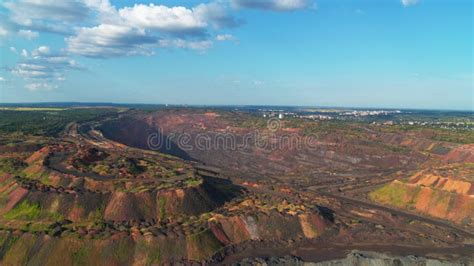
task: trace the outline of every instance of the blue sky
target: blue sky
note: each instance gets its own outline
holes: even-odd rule
[[[0,3],[0,102],[35,102],[68,101],[136,103],[339,106],[447,109],[473,110],[473,7],[471,0],[381,0],[377,1],[291,0],[144,1],[74,0],[7,0]]]

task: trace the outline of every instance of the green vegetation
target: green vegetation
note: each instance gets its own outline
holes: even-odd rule
[[[89,258],[88,258],[92,250],[92,246],[90,245],[83,245],[76,251],[72,253],[72,257],[73,265],[85,265],[87,262]]]
[[[0,172],[14,174],[19,174],[27,165],[26,163],[18,159],[14,158],[0,158]]]
[[[148,254],[147,261],[146,265],[151,265],[160,264],[161,262],[161,253],[159,248],[156,248]]]
[[[438,130],[434,130],[434,134],[435,135],[431,136],[431,139],[439,141],[451,142],[455,143],[466,144],[470,144],[474,143],[474,133],[470,130],[461,130],[459,129],[455,131],[448,130],[442,129],[436,129]]]
[[[11,235],[12,234],[7,232],[3,232],[1,233],[0,234],[0,259],[4,260],[3,259],[5,255],[11,248],[19,239],[19,238],[20,237]]]
[[[193,245],[201,248],[197,249],[195,254],[189,254],[199,260],[211,256],[223,248],[221,244],[212,233],[209,229],[196,234],[188,236],[188,241]]]
[[[160,220],[164,220],[166,217],[166,211],[165,207],[166,203],[166,199],[163,197],[162,196],[159,200],[158,205],[159,203],[159,209],[160,213],[159,214]]]
[[[406,187],[402,183],[394,182],[382,187],[370,193],[369,196],[372,200],[377,202],[386,203],[399,207],[405,207],[409,203],[406,199]]]
[[[137,175],[143,173],[146,169],[143,167],[138,165],[138,163],[136,159],[132,158],[123,158],[119,160],[119,167],[127,169],[132,175]]]
[[[41,232],[48,231],[49,227],[49,225],[48,223],[34,222],[30,222],[22,226],[22,230],[30,232]]]
[[[104,220],[103,214],[105,209],[104,203],[103,205],[96,209],[94,210],[96,211],[91,212],[88,217],[88,220],[93,222],[96,224],[102,224]]]
[[[113,252],[113,257],[117,259],[118,261],[123,263],[127,261],[132,256],[130,256],[133,252],[133,248],[131,248],[131,244],[125,239],[120,239],[116,247]]]
[[[189,187],[197,186],[198,185],[202,183],[202,180],[200,179],[187,179],[186,181],[185,179],[185,184]]]
[[[261,116],[252,115],[250,116],[245,114],[245,115],[241,113],[227,112],[223,112],[221,113],[220,114],[222,119],[228,122],[233,126],[237,127],[255,129],[263,129],[267,128],[267,121],[268,119],[260,117]]]
[[[336,134],[340,134],[347,138],[359,139],[363,139],[364,135],[364,131],[358,124],[353,122],[339,121],[323,121],[319,122],[309,121],[304,122],[300,122],[300,125],[295,127],[302,127],[302,134],[305,136],[312,136],[318,139],[322,139],[327,136],[335,136]]]
[[[143,239],[138,239],[135,243],[135,256],[144,256],[146,257],[146,261],[144,265],[161,265],[162,257],[162,247],[163,246],[158,243],[154,239],[150,241],[142,238]]]
[[[4,215],[4,218],[10,220],[31,220],[35,219],[39,217],[41,212],[41,209],[38,203],[31,203],[31,204],[27,201],[23,201],[22,203]]]
[[[3,217],[8,220],[17,220],[32,221],[37,219],[44,218],[53,221],[59,221],[64,219],[64,216],[62,214],[55,212],[49,212],[41,209],[41,206],[37,203],[31,203],[26,200],[24,200],[17,206],[13,209],[8,212]]]
[[[92,171],[100,175],[105,176],[109,174],[110,172],[110,166],[101,164],[96,164],[92,169]]]
[[[78,122],[83,122],[99,118],[105,116],[114,114],[118,111],[116,109],[96,108],[66,109],[47,109],[45,110],[40,108],[35,110],[24,110],[20,111],[16,110],[0,110],[0,134],[4,134],[18,132],[28,135],[40,135],[53,136],[58,134],[67,124],[75,121]]]
[[[431,127],[426,126],[408,125],[395,125],[389,127],[377,128],[377,130],[381,130],[385,132],[396,133],[402,132],[407,133],[412,133],[418,136],[429,139],[437,141],[449,142],[461,144],[469,144],[474,143],[474,135],[472,130],[464,129],[447,129]]]
[[[61,111],[66,109],[64,108],[57,108],[39,107],[0,107],[0,110],[20,111]]]

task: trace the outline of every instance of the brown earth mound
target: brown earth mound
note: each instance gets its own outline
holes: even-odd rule
[[[474,183],[472,179],[474,172],[472,166],[460,164],[442,168],[422,171],[412,176],[406,181],[402,181],[396,180],[370,193],[370,197],[373,201],[423,213],[439,218],[443,218],[468,227],[473,227],[474,207]]]

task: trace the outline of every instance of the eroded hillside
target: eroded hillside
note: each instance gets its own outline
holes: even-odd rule
[[[405,180],[395,180],[388,184],[370,193],[370,198],[375,201],[380,203],[387,204],[406,209],[414,210],[434,217],[446,219],[467,227],[473,227],[474,207],[474,168],[472,163],[467,163],[463,164],[456,164],[434,169],[424,170],[417,173]]]

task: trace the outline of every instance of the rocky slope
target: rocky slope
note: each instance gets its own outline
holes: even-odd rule
[[[370,193],[370,198],[377,202],[411,210],[430,215],[434,217],[446,219],[465,226],[473,228],[474,206],[474,169],[471,164],[455,164],[435,169],[425,170],[417,173],[406,180],[396,180]]]

